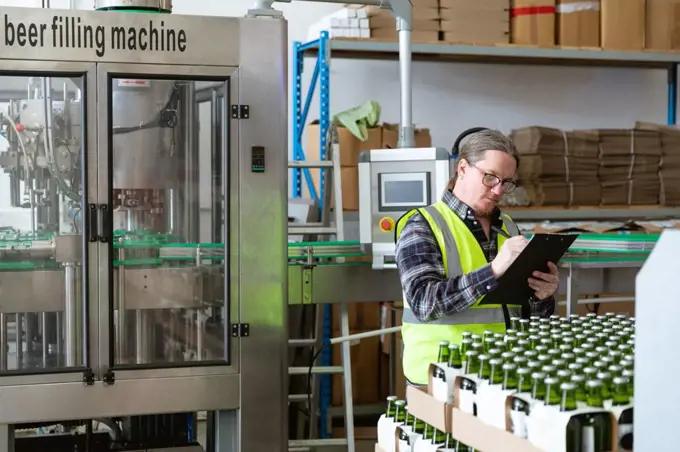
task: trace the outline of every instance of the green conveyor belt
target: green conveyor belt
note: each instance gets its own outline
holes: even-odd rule
[[[223,249],[225,245],[221,243],[181,243],[178,238],[166,234],[146,233],[129,233],[125,231],[115,231],[113,245],[114,250],[127,250],[135,256],[128,256],[123,260],[114,260],[114,266],[156,266],[164,264],[182,265],[196,260],[199,253],[202,262],[221,262],[224,257]],[[567,262],[615,262],[620,261],[631,262],[644,261],[661,234],[617,233],[589,234],[581,234],[563,260]],[[370,265],[370,262],[348,262],[338,263],[334,260],[341,258],[356,258],[365,256],[358,241],[329,241],[288,243],[288,257],[289,265],[303,265],[312,259],[316,265]],[[10,249],[30,249],[33,241],[54,239],[49,235],[44,234],[32,235],[19,235],[10,231],[0,230],[0,251]],[[0,270],[19,270],[59,268],[54,261],[3,261],[0,253]]]

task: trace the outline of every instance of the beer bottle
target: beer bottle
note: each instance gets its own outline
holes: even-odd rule
[[[510,351],[511,352],[503,352],[500,357],[503,361],[507,362],[511,362],[515,357],[519,355],[518,353]]]
[[[434,436],[434,432],[435,428],[429,424],[425,424],[424,433],[423,432],[422,440],[426,443],[431,443],[432,440]]]
[[[586,380],[584,376],[580,374],[575,374],[571,376],[571,382],[576,384],[575,395],[577,402],[581,402],[586,403]]]
[[[486,353],[488,355],[492,358],[499,357],[501,357],[504,352],[501,348],[495,347],[497,348],[493,348]]]
[[[620,366],[613,364],[606,369],[612,376],[614,378],[618,376],[623,376],[623,368]]]
[[[520,331],[525,332],[527,332],[530,326],[530,320],[528,319],[520,319]]]
[[[618,423],[619,443],[619,450],[633,450],[633,406],[622,411],[619,417]],[[628,391],[628,386],[630,382],[627,377],[615,377],[613,380],[614,389],[613,406],[624,406],[629,405],[631,401]]]
[[[578,448],[583,445],[581,441],[582,421],[577,417],[572,417],[567,424],[566,433],[566,451],[594,451],[599,449]],[[560,411],[565,412],[575,411],[577,407],[575,395],[575,384],[570,382],[568,383],[562,383],[560,389],[561,393],[559,397],[559,401]]]
[[[586,378],[586,380],[592,380],[597,378],[597,369],[593,367],[587,367],[583,369],[583,373]]]
[[[531,373],[530,369],[526,368],[527,367],[517,368],[517,388],[518,392],[528,393],[532,393],[532,386]]]
[[[612,395],[612,377],[610,373],[605,371],[601,371],[596,374],[597,379],[602,382],[602,397],[606,400],[611,399]]]
[[[502,368],[503,360],[498,358],[494,358],[489,360],[490,369],[490,373],[489,380],[490,384],[495,385],[501,385],[503,382],[503,370]]]
[[[490,363],[491,358],[487,354],[483,354],[478,357],[479,364],[478,377],[480,380],[487,381],[490,379],[491,370]]]
[[[477,341],[473,341],[472,346],[471,344],[471,349],[477,351],[480,355],[483,354],[484,354],[484,347],[482,343],[482,342]]]
[[[484,344],[484,349],[485,353],[487,353],[492,349],[497,349],[496,342],[496,340],[492,337],[488,338],[486,338]]]
[[[538,357],[538,353],[534,350],[529,350],[525,351],[523,356],[527,358],[527,360],[531,361],[534,360]]]
[[[627,387],[628,394],[630,398],[634,398],[634,371],[629,369],[624,369],[622,372],[622,376],[626,378],[628,380]]]
[[[546,376],[543,372],[535,372],[531,374],[532,380],[532,398],[536,400],[544,400],[546,395],[546,382],[545,384]]]
[[[472,337],[472,332],[468,331],[464,331],[466,332],[461,333],[461,336],[462,340],[469,339],[473,338]]]
[[[413,425],[412,429],[414,433],[414,434],[422,436],[424,436],[426,428],[426,425],[424,421],[418,418],[414,418]]]
[[[530,404],[521,398],[511,395],[510,415],[511,427],[511,432],[515,435],[526,439],[528,435],[527,426],[527,418],[530,412]]]
[[[569,382],[572,375],[571,371],[565,369],[561,369],[557,371],[557,378],[562,382]]]
[[[548,350],[548,355],[551,356],[551,359],[559,359],[561,355],[561,352],[557,349],[553,348],[553,349]]]
[[[530,361],[527,363],[527,367],[533,372],[536,371],[540,371],[541,366],[542,368],[542,364],[540,361],[536,360],[534,361]]]
[[[404,400],[397,400],[395,403],[396,411],[394,421],[399,424],[404,424],[406,421],[406,401]]]
[[[515,347],[517,346],[517,341],[519,340],[516,335],[506,335],[505,341],[506,345],[506,348],[510,350]]]
[[[506,363],[502,365],[503,376],[502,381],[502,390],[516,390],[518,382],[517,379],[517,365],[513,363]],[[493,380],[493,370],[492,372],[492,382]]]
[[[387,397],[387,407],[385,413],[387,418],[394,419],[396,414],[396,407],[395,403],[398,399],[398,397],[393,395]]]
[[[561,401],[560,384],[560,380],[555,377],[549,377],[545,379],[546,393],[544,400],[545,404],[549,406],[559,406]]]
[[[555,366],[551,365],[543,365],[540,371],[546,375],[546,377],[551,377],[556,376],[557,369]]]
[[[435,428],[431,443],[433,445],[444,445],[446,441],[446,434],[443,432]]]
[[[568,365],[575,362],[576,358],[576,356],[572,353],[568,352],[562,354],[562,359],[564,359]]]
[[[474,342],[477,342],[481,343],[483,342],[483,338],[482,335],[476,334],[472,334],[471,338],[474,344]]]
[[[531,344],[529,340],[527,339],[519,339],[517,342],[517,347],[516,345],[515,349],[522,349],[522,351],[526,351],[531,349]]]
[[[413,431],[414,426],[415,418],[408,409],[408,406],[406,406],[406,420],[405,425],[408,426],[409,431]]]
[[[530,350],[534,350],[537,345],[539,345],[540,341],[540,337],[538,335],[534,334],[529,336],[529,348]]]
[[[555,359],[552,361],[552,365],[555,366],[558,371],[561,370],[566,370],[567,368],[567,362],[562,358],[557,358],[559,359]]]
[[[610,412],[604,411],[604,402],[603,404],[605,384],[598,380],[591,380],[586,383],[588,392],[587,397],[587,401],[588,407],[603,410],[601,412],[587,413],[579,417],[581,421],[582,433],[582,444],[590,446],[589,450],[598,450],[607,451],[612,450],[611,438],[612,432],[612,424]]]
[[[448,364],[449,358],[449,342],[447,341],[441,341],[439,345],[439,351],[437,361],[437,363],[441,363]]]
[[[464,338],[461,342],[461,346],[460,350],[461,354],[461,356],[465,361],[467,358],[467,352],[472,349],[472,340],[468,338]]]
[[[511,361],[507,361],[507,362],[511,362],[515,364],[518,368],[522,367],[526,367],[528,360],[525,356],[515,356]]]
[[[475,381],[465,376],[463,376],[460,383],[459,400],[459,407],[462,411],[476,416],[476,405],[474,402],[474,397],[477,388]],[[470,350],[467,355],[468,356],[465,367],[465,375],[478,375],[480,371],[480,361],[478,351]]]
[[[569,369],[572,373],[573,374],[578,374],[582,373],[583,369],[583,365],[575,362],[568,365],[568,371]]]
[[[518,317],[511,317],[510,320],[510,328],[513,330],[519,331],[520,329],[520,320],[522,320]]]
[[[449,357],[448,366],[449,368],[460,369],[462,368],[462,359],[459,345],[453,344],[449,344]]]

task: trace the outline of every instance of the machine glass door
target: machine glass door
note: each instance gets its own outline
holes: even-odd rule
[[[230,224],[239,218],[230,214],[228,193],[232,184],[229,169],[235,166],[229,151],[230,135],[227,108],[237,92],[237,69],[233,68],[127,65],[99,65],[100,99],[107,99],[108,106],[100,105],[100,127],[105,124],[106,132],[100,135],[100,150],[106,151],[110,177],[106,188],[110,196],[111,217],[106,220],[113,241],[104,265],[110,265],[112,278],[102,286],[107,294],[108,308],[102,321],[110,334],[103,341],[99,354],[109,353],[108,365],[116,371],[116,378],[139,378],[149,374],[178,376],[235,372],[229,320],[237,314],[235,303],[231,303],[233,275],[237,273],[235,252],[230,242]]]
[[[95,64],[16,62],[5,60],[0,62],[0,211],[0,385],[59,382],[82,380],[82,373],[87,367],[88,308],[86,302],[88,256],[96,262],[96,248],[84,234],[88,216],[88,199],[95,197],[96,185],[88,188],[86,165],[96,169],[96,155],[89,155],[86,128],[86,100],[93,106],[95,96],[85,96],[86,80],[96,81]]]

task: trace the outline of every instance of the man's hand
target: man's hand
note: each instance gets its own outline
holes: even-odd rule
[[[528,281],[529,287],[535,291],[535,297],[539,300],[544,300],[556,294],[559,284],[559,276],[557,267],[553,262],[548,262],[549,273],[544,273],[536,271],[533,274],[533,278],[529,278]]]
[[[505,240],[497,256],[491,263],[491,269],[495,277],[498,278],[505,273],[505,272],[520,254],[529,242],[528,239],[521,235],[518,235]]]

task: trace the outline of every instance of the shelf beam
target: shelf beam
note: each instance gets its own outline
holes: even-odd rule
[[[412,57],[414,61],[444,61],[501,64],[524,64],[578,66],[596,66],[633,67],[653,69],[667,69],[680,63],[680,53],[645,51],[618,51],[612,50],[554,47],[527,47],[512,45],[480,46],[470,45],[455,45],[440,43],[413,43],[412,48]],[[398,42],[337,38],[328,41],[333,58],[366,59],[398,59]],[[318,47],[311,46],[305,49],[308,56],[318,54]]]

